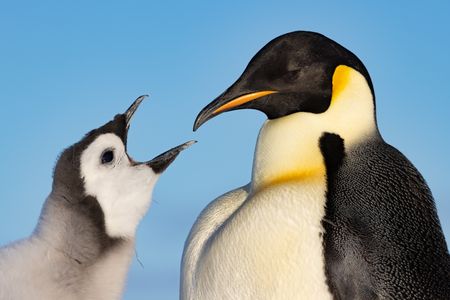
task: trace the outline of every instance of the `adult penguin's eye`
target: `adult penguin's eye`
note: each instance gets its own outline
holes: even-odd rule
[[[298,79],[300,75],[300,70],[292,70],[294,71],[290,71],[284,74],[283,78],[287,81],[290,82],[296,82]]]
[[[104,151],[101,156],[101,162],[102,164],[106,164],[111,163],[114,159],[114,151],[112,149],[108,149]]]

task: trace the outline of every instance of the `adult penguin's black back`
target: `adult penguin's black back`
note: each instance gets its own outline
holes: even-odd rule
[[[430,190],[421,175],[403,154],[379,138],[370,140],[349,152],[345,151],[342,139],[338,135],[326,134],[321,138],[320,145],[326,163],[328,187],[325,217],[323,221],[324,230],[324,251],[327,280],[331,291],[336,299],[450,299],[450,261],[446,244]]]

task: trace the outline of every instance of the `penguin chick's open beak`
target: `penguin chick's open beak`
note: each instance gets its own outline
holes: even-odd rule
[[[153,159],[149,161],[145,162],[135,162],[130,158],[134,165],[142,165],[144,164],[152,168],[155,173],[159,174],[166,170],[168,166],[172,163],[181,152],[189,147],[197,141],[190,141],[185,143],[171,149],[159,155]],[[126,127],[126,136],[130,126],[131,120],[134,114],[142,102],[149,95],[142,95],[137,98],[126,111],[121,115],[125,117]],[[125,147],[126,145],[126,137],[125,139]]]
[[[179,154],[182,151],[186,149],[192,145],[196,143],[196,141],[189,141],[185,143],[175,147],[159,155],[151,160],[147,162],[145,162],[146,165],[152,168],[154,172],[158,174],[161,173],[166,170],[166,169],[175,159]]]
[[[244,108],[243,106],[248,103],[255,100],[271,94],[277,93],[277,91],[267,90],[248,93],[243,95],[235,97],[229,96],[227,92],[226,92],[218,97],[204,108],[202,110],[198,115],[195,121],[193,129],[195,131],[203,124],[210,119],[224,112],[237,109]]]

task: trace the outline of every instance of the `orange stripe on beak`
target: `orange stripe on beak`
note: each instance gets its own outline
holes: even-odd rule
[[[261,91],[257,92],[246,94],[230,101],[221,106],[214,111],[213,110],[213,114],[217,114],[224,111],[238,106],[251,101],[262,97],[270,94],[277,93],[277,91]]]

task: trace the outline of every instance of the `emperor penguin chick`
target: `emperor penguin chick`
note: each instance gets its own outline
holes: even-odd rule
[[[92,299],[101,300],[120,299],[131,259],[134,253],[134,239],[137,226],[149,207],[154,186],[160,175],[175,159],[179,153],[194,142],[187,142],[168,151],[147,162],[136,162],[127,154],[127,135],[131,118],[145,97],[141,95],[128,109],[125,113],[116,115],[114,119],[100,127],[91,131],[81,140],[63,151],[58,160],[54,169],[52,190],[43,207],[37,226],[31,237],[0,248],[0,299]]]

